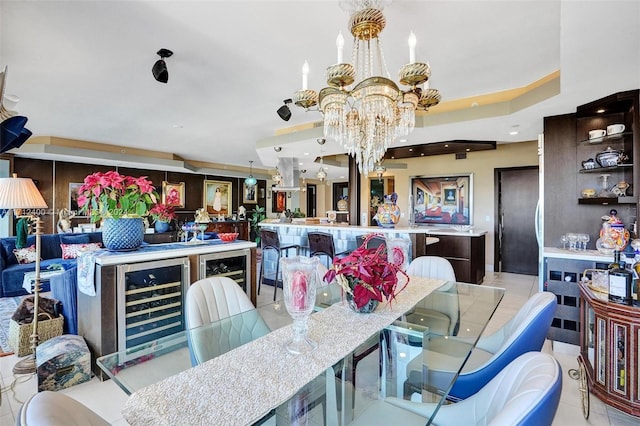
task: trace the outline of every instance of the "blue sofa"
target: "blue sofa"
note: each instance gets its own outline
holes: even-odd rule
[[[23,264],[19,264],[13,252],[15,248],[16,237],[8,237],[0,239],[0,297],[8,297],[19,296],[28,294],[22,287],[25,272],[35,271],[35,263]],[[47,234],[41,236],[41,270],[46,270],[49,265],[56,264],[61,264],[67,269],[76,264],[76,259],[62,259],[62,250],[60,244],[80,244],[102,242],[102,232],[93,232],[95,233],[73,234]],[[27,247],[35,244],[35,236],[31,235],[27,238]]]

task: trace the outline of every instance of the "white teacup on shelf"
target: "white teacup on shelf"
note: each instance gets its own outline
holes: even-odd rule
[[[597,129],[589,131],[589,139],[594,139],[604,137],[607,133],[607,131],[603,129]]]
[[[625,124],[615,124],[607,126],[607,135],[611,135],[618,134],[624,132],[625,128]]]

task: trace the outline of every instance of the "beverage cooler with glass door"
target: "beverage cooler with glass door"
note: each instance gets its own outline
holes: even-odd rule
[[[248,286],[249,280],[251,276],[251,249],[241,249],[215,253],[205,254],[199,256],[199,279],[203,279],[208,277],[221,276],[228,277],[236,281],[241,288],[250,296],[251,286]]]
[[[189,283],[189,261],[187,257],[163,260],[117,265],[117,305],[118,351],[122,351],[138,345],[153,341],[159,338],[180,332],[185,330],[185,319],[184,306],[185,296]]]

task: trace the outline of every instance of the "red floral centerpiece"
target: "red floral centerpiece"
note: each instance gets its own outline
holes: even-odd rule
[[[397,264],[388,260],[386,248],[383,244],[375,248],[367,248],[367,244],[374,234],[366,236],[362,245],[345,257],[335,258],[332,266],[324,276],[324,280],[329,283],[335,279],[344,289],[348,303],[355,311],[365,313],[372,312],[383,299],[391,301],[405,288],[409,281],[409,277],[401,268],[402,262]],[[398,273],[406,277],[406,283],[398,290]]]
[[[134,250],[141,246],[144,236],[144,225],[141,217],[147,216],[151,207],[157,203],[158,196],[152,183],[146,176],[136,178],[131,176],[126,176],[114,171],[103,172],[97,172],[85,177],[84,182],[78,190],[78,204],[81,213],[89,213],[92,223],[101,220],[101,226],[103,243],[106,248],[117,251],[124,250]]]

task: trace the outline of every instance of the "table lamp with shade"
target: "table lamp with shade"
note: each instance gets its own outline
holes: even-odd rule
[[[34,318],[32,324],[32,333],[30,337],[31,348],[33,352],[26,358],[20,361],[14,366],[13,371],[16,374],[24,374],[35,373],[36,367],[35,351],[38,344],[38,318],[40,283],[40,267],[42,224],[39,216],[32,214],[22,216],[22,209],[45,209],[48,207],[42,196],[33,181],[29,178],[18,178],[15,173],[13,177],[5,178],[0,178],[0,209],[13,209],[17,217],[28,217],[35,226],[35,273],[33,293],[34,295]]]

